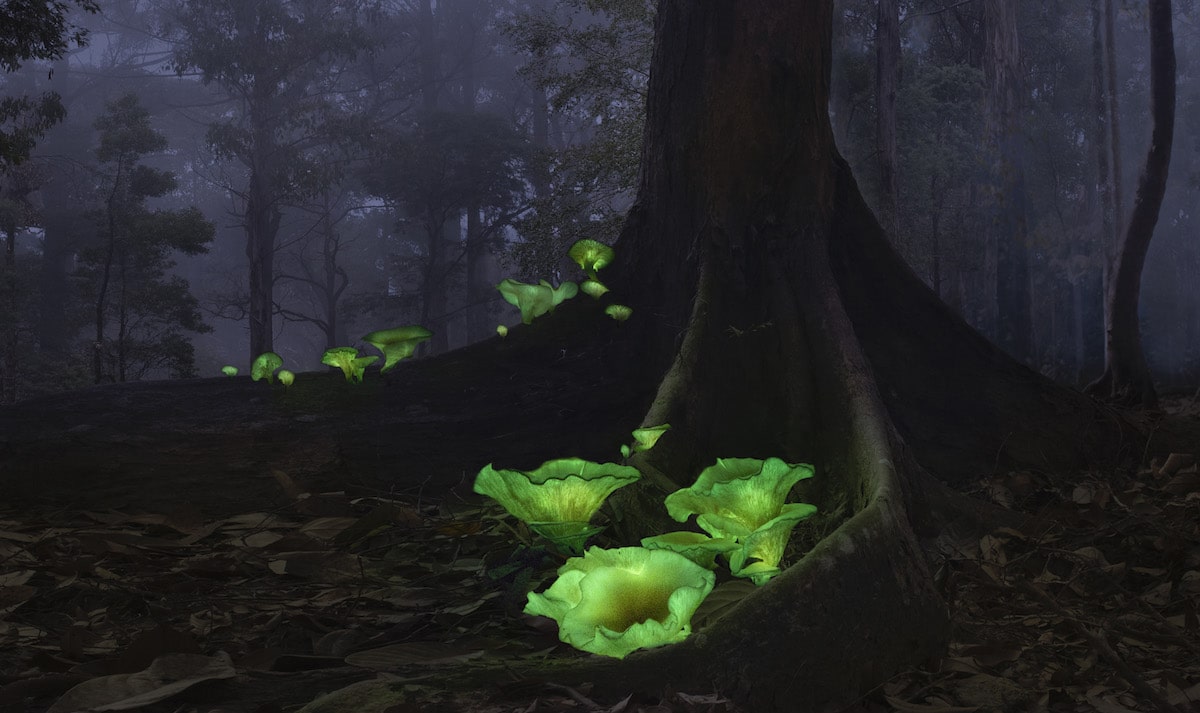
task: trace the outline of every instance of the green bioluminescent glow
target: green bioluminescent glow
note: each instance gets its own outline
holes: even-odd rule
[[[353,381],[360,382],[364,379],[365,368],[378,360],[378,356],[359,357],[357,348],[350,347],[336,347],[326,351],[321,358],[323,364],[340,368],[344,373],[346,381]]]
[[[695,513],[699,527],[714,537],[733,539],[739,543],[739,549],[730,553],[730,567],[734,575],[751,578],[760,585],[776,574],[792,529],[799,522],[817,512],[816,506],[803,503],[785,504],[787,495],[796,483],[813,475],[813,468],[807,464],[789,464],[777,458],[759,459],[733,458],[722,459],[702,472],[693,485],[668,495],[664,502],[671,517],[680,523]]]
[[[558,623],[560,640],[580,650],[620,659],[639,649],[656,647],[682,641],[691,633],[691,617],[715,584],[714,574],[675,552],[634,547],[607,550],[592,546],[583,557],[570,558],[558,571],[558,578],[544,593],[529,593],[525,613],[549,617]]]
[[[277,373],[277,377],[282,384],[286,387],[290,387],[294,382],[295,374],[289,370],[282,369]]]
[[[221,367],[221,372],[225,375],[231,377],[235,376],[239,373],[239,369],[237,367],[229,365]]]
[[[506,301],[520,310],[523,324],[529,325],[534,318],[554,311],[555,307],[578,294],[578,284],[569,281],[564,282],[556,289],[543,279],[535,286],[506,278],[496,286]]]
[[[641,479],[639,471],[632,467],[611,463],[597,463],[577,458],[566,458],[548,461],[533,471],[497,470],[490,464],[481,469],[474,483],[474,491],[494,499],[510,514],[528,524],[531,529],[566,551],[580,552],[586,539],[600,530],[589,523],[606,498],[617,489]]]
[[[677,553],[705,568],[711,570],[716,567],[716,556],[723,554],[727,554],[742,547],[735,540],[726,538],[712,538],[704,534],[687,531],[678,531],[641,539],[641,544],[644,548],[669,550]]]
[[[618,322],[625,322],[632,314],[632,309],[628,306],[617,304],[613,304],[605,307],[605,314],[611,317]]]
[[[629,458],[631,454],[647,451],[653,448],[663,434],[671,428],[670,424],[661,424],[663,425],[636,429],[632,432],[635,442],[632,447],[625,445],[621,445],[621,453],[624,458]]]
[[[283,363],[282,358],[277,354],[273,352],[265,352],[257,357],[252,364],[251,373],[251,380],[256,381],[266,378],[269,383],[274,383],[274,372],[281,367]]]
[[[507,325],[497,325],[496,330],[497,334],[501,337],[506,337],[509,331]]]
[[[594,279],[589,278],[580,284],[579,289],[586,294],[594,298],[598,299],[604,294],[610,291],[604,284]]]
[[[370,344],[383,353],[385,361],[380,373],[384,373],[388,371],[400,361],[411,356],[420,343],[429,339],[433,336],[432,332],[420,326],[415,325],[375,331],[363,337],[363,341]]]
[[[594,240],[582,239],[573,244],[568,251],[568,256],[585,271],[590,278],[596,280],[596,272],[612,262],[615,257],[613,249],[609,246]]]

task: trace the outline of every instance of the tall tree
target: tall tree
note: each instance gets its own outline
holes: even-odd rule
[[[1025,182],[1025,141],[1022,118],[1025,105],[1023,73],[1018,26],[1018,0],[984,0],[984,68],[987,85],[986,99],[987,139],[989,144],[992,200],[989,231],[990,248],[995,254],[996,341],[1020,360],[1028,362],[1033,358],[1032,327],[1032,308],[1030,294],[1028,205]]]
[[[1126,404],[1139,404],[1152,408],[1157,407],[1157,395],[1145,358],[1139,326],[1139,302],[1143,269],[1166,189],[1174,135],[1176,99],[1176,62],[1171,1],[1167,0],[1149,0],[1150,53],[1150,95],[1152,130],[1150,144],[1139,179],[1133,206],[1116,258],[1107,292],[1105,372],[1088,387],[1090,392],[1110,397]]]
[[[899,239],[898,198],[899,194],[897,175],[899,158],[896,133],[897,121],[896,103],[901,75],[901,52],[899,0],[878,0],[875,41],[876,59],[876,146],[880,185],[880,217],[884,227],[895,241]]]
[[[193,375],[193,348],[180,331],[204,332],[209,329],[200,318],[197,302],[182,279],[168,276],[173,251],[194,255],[206,252],[215,230],[194,208],[177,211],[147,209],[146,200],[164,195],[176,187],[174,174],[144,165],[144,157],[167,149],[166,138],[151,127],[149,113],[133,93],[111,102],[94,124],[101,136],[95,157],[101,162],[103,206],[98,213],[100,244],[82,253],[83,273],[93,284],[94,304],[93,378],[95,382],[136,380],[159,366],[177,378]]]
[[[339,76],[331,67],[337,60],[348,60],[373,44],[363,3],[348,0],[341,2],[264,0],[260,2],[183,0],[173,22],[181,37],[173,61],[178,73],[197,69],[205,83],[217,85],[235,103],[235,117],[210,127],[209,140],[217,154],[236,160],[244,169],[245,181],[229,187],[241,202],[237,210],[246,234],[246,254],[249,268],[248,307],[251,358],[273,349],[275,261],[282,209],[286,203],[312,193],[327,168],[306,155],[310,149],[345,139],[335,88],[329,85]]]

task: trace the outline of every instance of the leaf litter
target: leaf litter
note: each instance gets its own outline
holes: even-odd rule
[[[563,558],[534,545],[523,526],[508,520],[495,506],[461,500],[436,502],[418,497],[351,497],[341,493],[309,494],[282,471],[273,476],[293,502],[276,512],[247,512],[208,522],[185,510],[171,513],[78,512],[35,515],[0,511],[0,713],[138,710],[153,713],[271,713],[297,710],[325,693],[399,671],[432,671],[473,661],[582,654],[559,642],[553,623],[522,615],[526,592],[550,579]],[[440,691],[417,680],[404,687],[409,702],[388,712],[439,710],[485,713],[576,711],[734,713],[739,709],[719,695],[677,692],[600,704],[588,698],[588,690],[522,680],[486,695]]]

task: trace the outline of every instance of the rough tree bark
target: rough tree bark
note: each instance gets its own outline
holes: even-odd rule
[[[901,44],[898,0],[880,0],[878,4],[875,39],[876,47],[876,143],[880,185],[880,218],[883,226],[894,241],[899,239],[897,166],[898,162],[896,99],[901,77]]]
[[[1176,100],[1176,60],[1174,46],[1171,0],[1149,0],[1151,105],[1152,136],[1151,142],[1140,177],[1129,222],[1119,247],[1107,293],[1105,372],[1087,388],[1092,393],[1106,396],[1127,405],[1138,404],[1151,408],[1157,407],[1157,395],[1146,362],[1140,336],[1138,311],[1141,277],[1165,192],[1173,141]]]

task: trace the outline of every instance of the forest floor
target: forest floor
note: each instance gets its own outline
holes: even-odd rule
[[[739,711],[713,691],[662,691],[660,696],[592,701],[588,692],[526,679],[481,691],[450,691],[429,684],[440,670],[492,661],[585,655],[559,643],[553,622],[521,615],[526,591],[549,581],[561,559],[539,549],[522,526],[469,490],[473,472],[441,473],[422,452],[425,477],[378,479],[374,491],[361,478],[353,489],[330,489],[328,477],[304,477],[306,452],[249,485],[249,460],[185,492],[171,476],[143,482],[141,493],[112,469],[106,477],[55,485],[24,482],[19,498],[0,504],[0,713],[138,710],[148,713],[280,713],[297,710],[329,692],[402,670],[405,701],[387,712],[436,711],[479,713]],[[1179,455],[1124,472],[981,474],[973,495],[1026,514],[1025,526],[969,535],[943,534],[932,553],[936,577],[953,613],[954,639],[945,657],[896,676],[845,710],[926,713],[961,711],[1138,711],[1166,705],[1200,711],[1200,475],[1192,453]],[[485,379],[501,406],[520,398],[522,416],[497,408],[487,423],[455,428],[450,404],[443,418],[417,385],[404,393],[406,403],[424,404],[414,417],[463,436],[459,457],[476,456],[504,439],[529,461],[538,453],[522,451],[527,418],[538,420],[537,440],[586,451],[574,405],[554,401],[561,386],[551,374],[518,394],[494,374]],[[721,579],[693,622],[699,629],[746,593],[746,581]],[[602,405],[606,419],[625,412],[635,425],[642,401],[615,395]],[[1200,409],[1188,396],[1167,402],[1177,416],[1196,419]],[[189,455],[183,445],[174,457],[181,472]],[[87,491],[77,498],[63,497],[66,487]],[[79,434],[79,425],[55,426]]]

